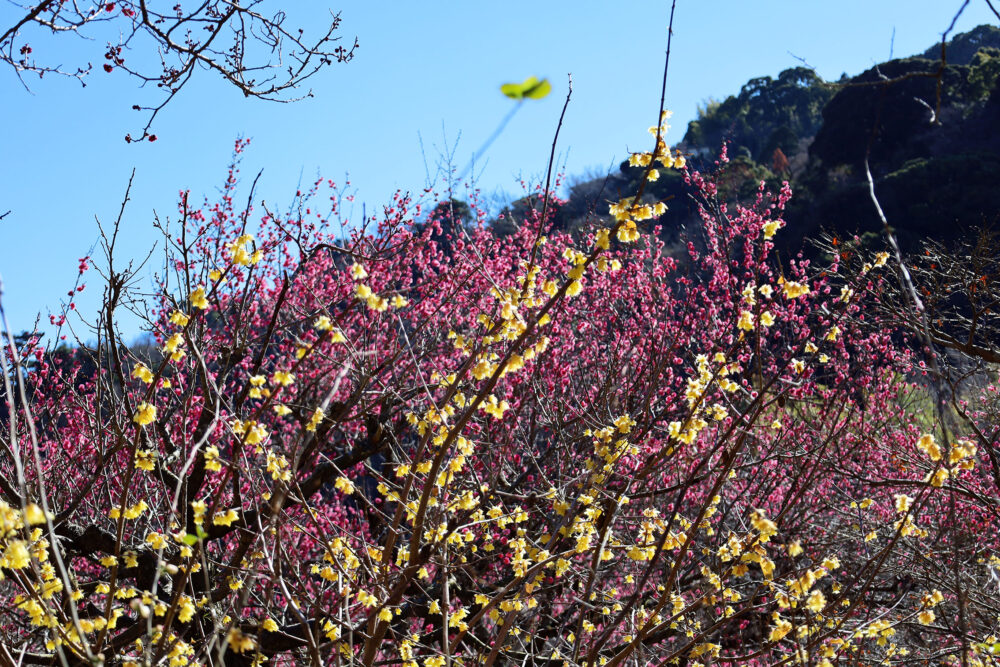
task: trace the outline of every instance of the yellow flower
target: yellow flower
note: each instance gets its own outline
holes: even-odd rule
[[[929,481],[932,486],[940,488],[948,478],[950,474],[947,468],[939,468],[938,470],[928,476],[927,481]]]
[[[398,294],[393,297],[392,306],[396,308],[402,308],[408,305],[408,298]]]
[[[765,239],[769,239],[773,238],[777,231],[779,229],[784,226],[784,223],[779,221],[771,221],[763,224],[763,233]]]
[[[372,294],[367,297],[366,302],[368,308],[377,312],[383,312],[387,310],[389,306],[389,301],[385,298]]]
[[[752,313],[746,310],[741,312],[738,321],[737,326],[744,331],[752,331],[754,327]]]
[[[257,644],[251,636],[243,634],[242,631],[234,626],[229,632],[227,639],[230,647],[235,653],[241,653],[254,650]]]
[[[13,569],[22,569],[30,566],[30,553],[25,542],[21,540],[14,540],[9,542],[0,561],[3,566]]]
[[[942,457],[941,449],[931,434],[923,434],[916,443],[919,449],[933,461],[940,461]]]
[[[234,509],[230,509],[224,513],[218,513],[214,515],[212,521],[213,525],[226,526],[230,526],[239,519],[239,514]]]
[[[368,276],[368,273],[362,265],[357,263],[353,263],[349,268],[351,276],[354,280],[362,280]]]
[[[137,450],[135,456],[135,464],[136,468],[147,471],[152,471],[154,468],[154,463],[156,455],[156,452],[151,450]]]
[[[351,495],[355,490],[353,483],[345,477],[338,477],[335,481],[334,487],[346,495]]]
[[[775,625],[771,628],[768,639],[771,642],[775,642],[779,641],[787,635],[792,629],[792,624],[787,620],[780,617],[775,614]]]
[[[200,286],[190,294],[190,302],[193,307],[199,309],[205,309],[209,306],[204,287]]]
[[[204,452],[205,466],[206,471],[213,472],[217,472],[221,470],[221,464],[219,460],[219,450],[215,445],[206,447]]]
[[[806,606],[808,609],[814,613],[820,613],[826,605],[826,599],[822,592],[818,590],[814,590],[807,599]]]
[[[763,326],[769,327],[775,323],[775,319],[772,313],[768,312],[763,312],[760,317],[760,321]]]
[[[137,363],[133,369],[131,375],[132,378],[136,378],[147,384],[152,383],[154,376],[150,369],[141,363]]]
[[[912,498],[904,494],[898,494],[894,495],[896,511],[902,513],[908,512],[912,505]]]
[[[331,319],[327,315],[323,315],[317,318],[314,324],[314,328],[320,331],[327,331],[331,329],[333,325]]]
[[[777,527],[775,523],[766,517],[766,516],[761,510],[755,510],[751,518],[754,527],[760,534],[762,542],[766,542],[769,538],[777,533]]]
[[[46,518],[40,506],[34,503],[30,503],[24,511],[24,522],[30,526],[38,525],[46,522]]]
[[[189,317],[183,313],[175,309],[170,315],[169,320],[171,323],[182,327],[187,325],[189,321]]]
[[[918,619],[921,624],[925,625],[929,625],[934,622],[935,618],[936,618],[935,613],[931,610],[928,609],[923,611],[918,615]]]
[[[313,413],[308,424],[306,426],[306,431],[315,431],[318,425],[321,423],[324,416],[324,411],[320,408],[316,408]]]
[[[145,426],[156,420],[156,407],[146,402],[143,402],[139,404],[133,417],[133,421],[141,426]]]
[[[149,508],[145,501],[141,500],[139,502],[132,506],[125,509],[124,514],[126,519],[136,519]]]
[[[796,282],[786,282],[784,285],[784,293],[787,298],[792,299],[808,294],[810,292],[810,288],[806,285]]]
[[[182,623],[188,623],[194,616],[196,609],[192,599],[186,595],[181,595],[180,602],[177,618]]]
[[[619,228],[616,234],[618,240],[624,243],[630,243],[639,239],[639,233],[634,221],[630,220],[626,220]]]
[[[275,384],[283,386],[288,386],[294,383],[296,377],[292,373],[285,371],[277,371],[272,375],[272,380]]]
[[[164,351],[168,354],[173,354],[178,350],[183,341],[182,335],[178,332],[173,334],[170,338],[168,338],[164,345]]]

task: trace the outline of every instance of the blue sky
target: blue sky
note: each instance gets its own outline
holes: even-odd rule
[[[570,177],[614,169],[629,149],[645,149],[658,106],[669,1],[618,1],[400,2],[344,0],[328,7],[341,12],[343,41],[361,41],[354,62],[332,66],[310,81],[314,97],[291,105],[245,99],[210,72],[201,72],[156,121],[157,143],[127,146],[122,137],[145,123],[130,106],[156,102],[155,92],[139,90],[127,76],[100,71],[103,41],[33,36],[32,41],[59,62],[98,64],[85,89],[66,78],[28,79],[28,93],[9,70],[0,69],[0,155],[0,212],[11,211],[0,223],[0,271],[5,283],[4,303],[13,329],[31,329],[36,313],[54,311],[75,279],[77,262],[98,240],[97,220],[113,222],[132,169],[136,171],[131,200],[124,214],[119,253],[123,259],[143,257],[158,239],[153,218],[174,218],[179,190],[211,198],[224,178],[235,138],[245,136],[253,142],[243,159],[244,182],[263,169],[256,199],[281,208],[289,204],[300,179],[307,184],[319,173],[342,184],[349,173],[358,218],[363,201],[371,211],[398,189],[420,192],[444,155],[451,152],[460,171],[514,104],[498,92],[500,84],[533,75],[549,77],[555,89],[546,100],[525,103],[475,167],[476,184],[488,200],[520,196],[519,179],[537,180],[544,174],[551,138],[565,94],[567,73],[573,73],[573,95],[560,138],[560,160]],[[734,93],[751,77],[776,74],[805,61],[828,80],[859,72],[889,57],[910,55],[934,44],[961,4],[961,0],[841,0],[678,0],[667,104],[675,112],[670,142],[678,142],[700,103]],[[326,2],[286,3],[289,21],[309,27],[325,20]],[[997,21],[983,1],[973,0],[956,26],[959,31]],[[93,314],[100,296],[95,274],[78,304],[85,315]],[[8,3],[0,4],[0,27],[6,28],[16,16]],[[134,319],[121,321],[127,336],[140,333]]]

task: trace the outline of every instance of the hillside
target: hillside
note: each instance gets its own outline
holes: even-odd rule
[[[721,192],[730,199],[750,196],[762,179],[774,187],[789,179],[795,194],[786,216],[790,232],[784,236],[785,250],[798,250],[804,239],[824,230],[839,234],[874,232],[879,228],[868,197],[863,165],[866,153],[887,215],[906,247],[926,238],[951,241],[967,228],[995,223],[1000,206],[1000,188],[994,187],[1000,166],[1000,102],[1000,29],[984,24],[947,42],[947,64],[942,65],[940,44],[919,55],[884,62],[858,75],[830,83],[803,66],[748,81],[737,94],[702,107],[678,146],[696,168],[710,170],[724,141],[731,159],[720,177]],[[605,212],[606,202],[635,189],[642,169],[629,167],[626,160],[614,174],[572,185],[569,198],[556,213],[555,226],[570,230],[582,228]],[[669,172],[647,188],[647,197],[670,201],[670,209],[661,221],[664,236],[672,240],[684,226],[696,222],[695,211],[680,173]],[[512,213],[523,213],[529,204],[523,200],[512,204]],[[494,222],[501,230],[510,225],[509,217]]]

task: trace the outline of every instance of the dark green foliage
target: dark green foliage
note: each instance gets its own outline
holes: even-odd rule
[[[952,38],[946,45],[946,59],[949,64],[964,65],[969,65],[979,50],[984,47],[991,47],[1000,48],[1000,28],[989,25],[981,25],[965,33],[961,33]],[[921,56],[926,59],[939,61],[941,57],[941,45],[938,43],[928,48]]]
[[[821,111],[835,91],[810,69],[799,67],[782,71],[776,80],[766,76],[753,79],[745,85],[737,96],[730,96],[723,102],[710,104],[699,112],[699,118],[690,124],[684,138],[684,144],[718,150],[723,141],[729,141],[736,149],[747,148],[750,158],[759,163],[768,163],[776,147],[788,154],[794,152],[800,139],[814,135],[822,120]]]
[[[939,44],[918,57],[893,60],[829,85],[807,68],[787,69],[776,77],[752,78],[737,95],[705,105],[678,146],[696,169],[711,170],[722,143],[727,142],[730,160],[718,177],[721,197],[728,200],[752,200],[762,180],[775,191],[784,179],[790,179],[794,195],[784,217],[788,226],[776,239],[782,252],[797,253],[805,241],[824,229],[846,240],[855,234],[880,239],[883,229],[872,207],[863,165],[867,156],[882,205],[903,246],[913,249],[925,239],[952,240],[969,228],[997,221],[1000,209],[1000,65],[1000,28],[984,26],[955,36],[947,45],[947,64],[941,64]],[[569,200],[559,205],[552,227],[573,232],[587,229],[594,220],[606,216],[608,203],[636,190],[644,169],[629,166],[626,160],[617,173],[573,186]],[[658,221],[665,239],[675,240],[681,228],[697,224],[697,212],[680,172],[660,169],[660,179],[646,185],[644,200],[668,202],[668,212]],[[508,209],[513,214],[496,225],[512,227],[529,208],[525,199]],[[776,160],[777,150],[788,160]],[[771,169],[781,164],[778,175]]]
[[[875,162],[887,160],[895,163],[928,150],[922,140],[935,116],[940,75],[942,108],[964,103],[969,99],[968,68],[952,66],[940,67],[940,63],[918,58],[910,58],[881,64],[852,79],[837,92],[823,111],[823,122],[810,149],[810,155],[830,167],[841,164],[862,164],[867,154]]]

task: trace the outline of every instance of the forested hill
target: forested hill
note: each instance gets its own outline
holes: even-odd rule
[[[827,83],[808,68],[800,67],[749,80],[736,95],[705,105],[688,127],[679,147],[696,167],[710,170],[724,141],[731,159],[722,181],[722,193],[729,198],[749,197],[762,179],[776,186],[783,180],[791,181],[795,195],[786,217],[790,227],[783,240],[793,246],[822,229],[842,234],[874,232],[879,229],[867,192],[863,163],[867,153],[886,214],[906,246],[928,237],[948,240],[966,228],[996,222],[1000,206],[1000,29],[985,25],[955,36],[946,46],[946,64],[942,66],[940,43],[919,55],[884,62],[860,74]],[[618,173],[573,185],[568,202],[559,209],[556,224],[565,229],[579,229],[606,210],[606,201],[632,191],[642,171],[623,162]],[[667,171],[646,189],[649,197],[670,200],[670,210],[662,222],[668,238],[693,220],[693,211],[680,175]],[[508,218],[496,221],[500,229],[511,224]],[[523,200],[513,205],[515,213],[527,205]]]

